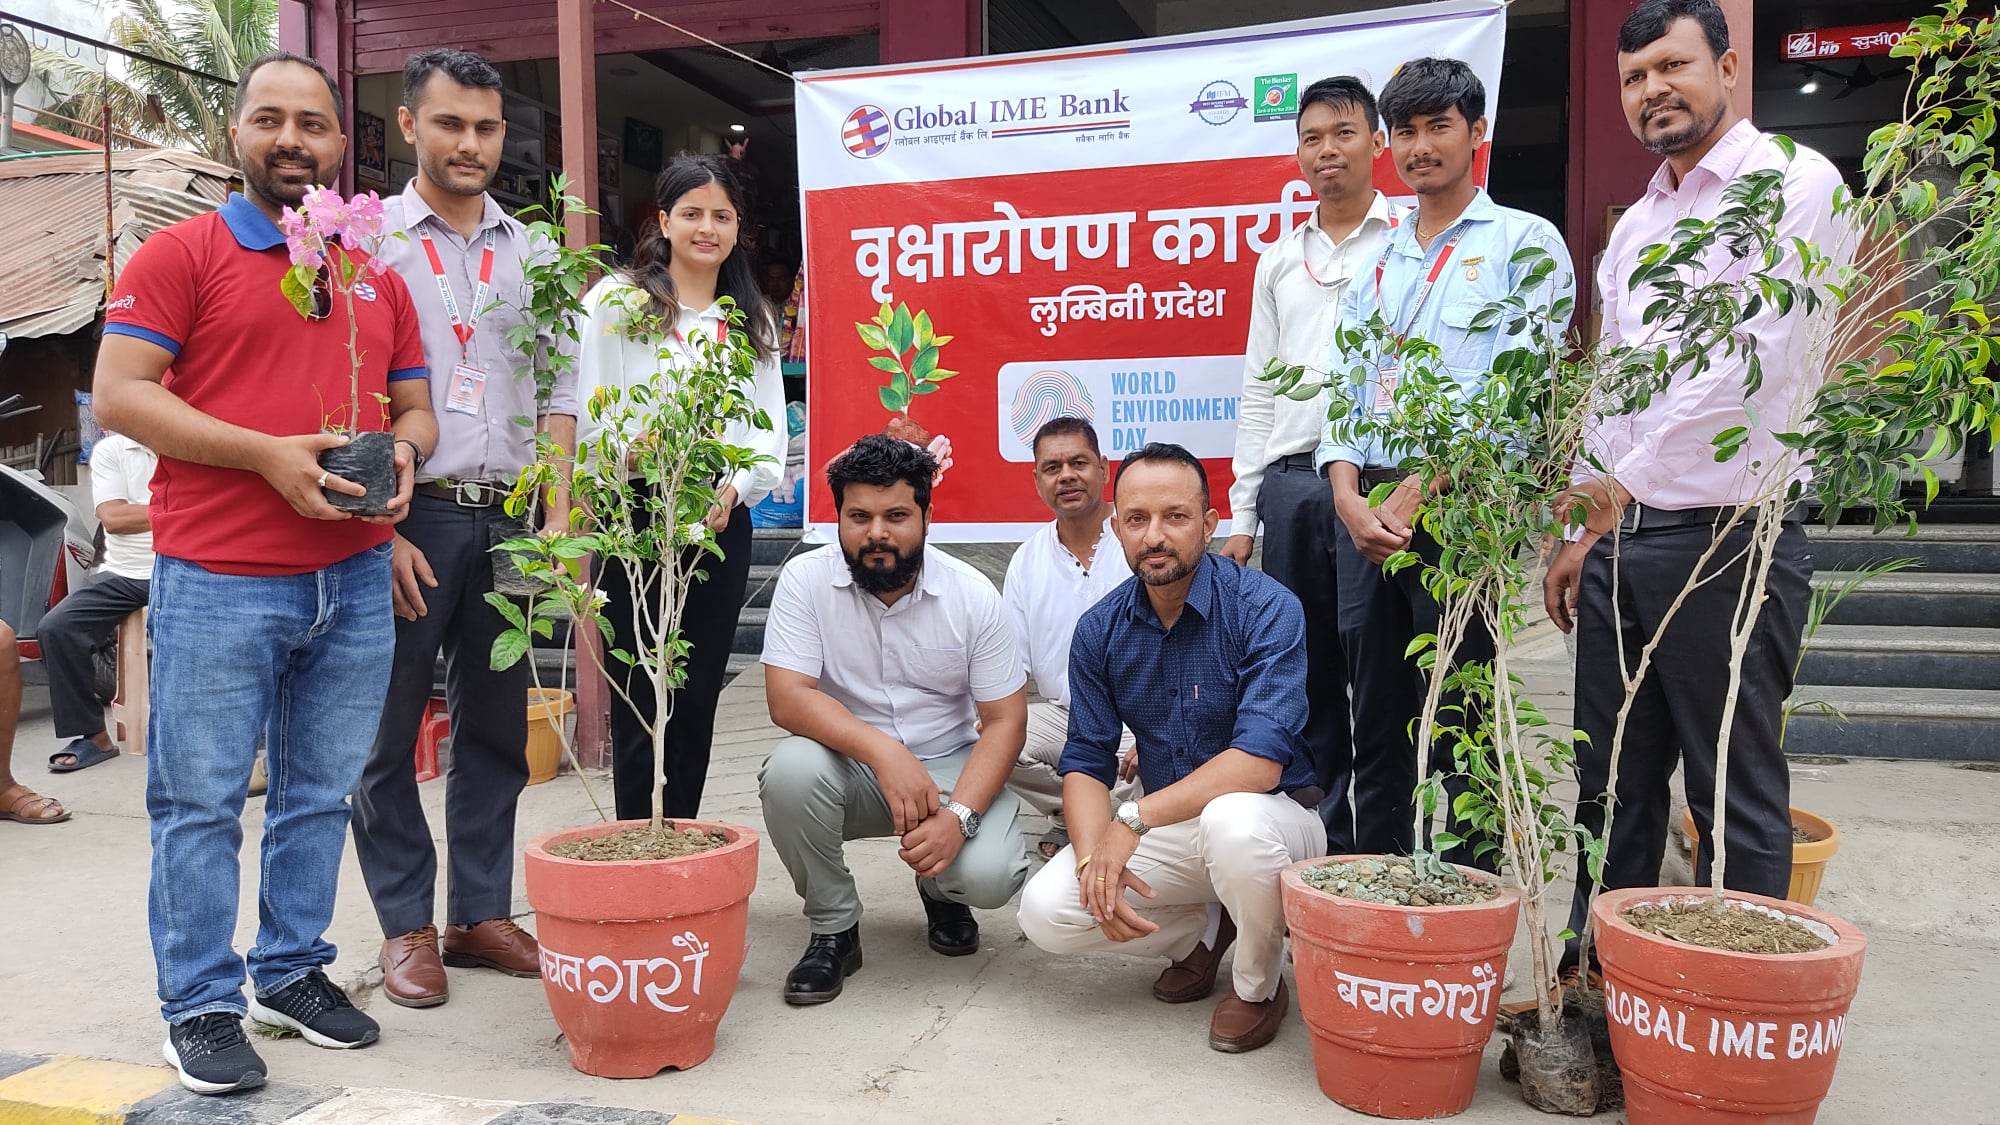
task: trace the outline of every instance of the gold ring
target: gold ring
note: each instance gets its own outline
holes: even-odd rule
[[[1094,878],[1097,883],[1103,883],[1107,880],[1101,875]]]

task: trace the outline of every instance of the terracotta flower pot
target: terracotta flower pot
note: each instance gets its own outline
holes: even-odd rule
[[[730,841],[722,848],[668,860],[591,862],[561,858],[546,850],[561,841],[599,836],[644,822],[620,822],[560,831],[534,840],[525,848],[527,897],[536,914],[543,983],[555,1019],[569,1043],[572,1065],[581,1072],[603,1077],[647,1078],[666,1068],[687,1069],[713,1054],[718,1025],[733,996],[744,959],[748,900],[757,879],[757,835],[747,828],[699,821],[676,821],[675,826],[717,831]]]
[[[564,725],[573,708],[573,694],[558,689],[529,687],[526,705],[527,730],[526,757],[529,768],[528,785],[544,783],[556,777],[562,764]]]
[[[1464,1111],[1472,1101],[1483,1049],[1493,1031],[1507,958],[1518,923],[1519,896],[1505,887],[1494,900],[1473,906],[1402,907],[1344,898],[1313,889],[1299,873],[1320,863],[1382,857],[1348,855],[1304,861],[1287,868],[1282,877],[1285,914],[1291,932],[1300,1007],[1311,1034],[1318,1082],[1327,1097],[1366,1114],[1401,1119],[1439,1118]],[[1490,881],[1494,877],[1468,870],[1469,876]]]
[[[1604,993],[1613,1049],[1623,1075],[1628,1116],[1633,1125],[1713,1125],[1756,1122],[1768,1125],[1811,1125],[1833,1078],[1847,1013],[1860,979],[1867,940],[1854,926],[1824,911],[1764,896],[1727,892],[1733,903],[1774,910],[1806,924],[1833,944],[1816,952],[1783,955],[1745,954],[1684,944],[1641,931],[1624,921],[1623,912],[1636,904],[1678,901],[1692,896],[1684,889],[1644,888],[1602,892],[1593,907],[1593,921],[1604,978]]]
[[[1793,825],[1806,831],[1814,837],[1810,842],[1794,842],[1787,900],[1806,905],[1813,904],[1823,881],[1827,863],[1838,850],[1841,842],[1839,830],[1832,822],[1798,807],[1790,807],[1790,817]],[[1691,850],[1699,847],[1699,835],[1691,809],[1683,808],[1681,831]]]

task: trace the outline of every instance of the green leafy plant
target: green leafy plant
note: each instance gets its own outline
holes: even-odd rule
[[[859,337],[868,348],[885,354],[869,358],[870,366],[891,376],[889,384],[878,389],[878,397],[887,410],[906,415],[914,398],[938,392],[942,383],[956,376],[959,372],[939,367],[940,350],[956,337],[935,334],[928,311],[911,312],[906,303],[892,307],[884,302],[873,321],[854,324]]]
[[[599,429],[578,451],[571,486],[576,509],[572,527],[543,536],[523,536],[498,545],[515,559],[524,576],[547,587],[522,605],[496,593],[486,599],[509,625],[494,641],[489,661],[498,670],[525,658],[535,637],[552,638],[555,619],[568,618],[573,629],[597,628],[620,674],[607,676],[614,692],[631,704],[622,682],[627,672],[644,675],[652,683],[656,704],[651,715],[640,715],[654,745],[653,828],[663,830],[664,740],[692,646],[680,631],[685,604],[698,575],[699,555],[722,556],[715,534],[704,521],[717,499],[718,481],[761,460],[757,453],[722,439],[730,425],[745,422],[767,430],[773,423],[752,399],[754,354],[733,302],[723,299],[731,330],[723,343],[703,337],[690,342],[691,358],[683,361],[670,344],[670,322],[645,309],[643,294],[629,291],[618,332],[654,346],[671,378],[599,388],[583,407]],[[603,592],[577,577],[568,564],[593,555],[598,569],[620,567],[633,596],[629,620],[610,620]],[[521,516],[539,492],[557,484],[558,467],[547,457],[524,469],[506,503],[509,515]],[[573,762],[574,750],[565,732],[564,747]]]
[[[548,202],[524,209],[517,217],[525,223],[533,252],[523,266],[525,300],[517,308],[521,320],[509,329],[508,342],[527,361],[521,372],[534,380],[536,402],[545,409],[560,378],[574,369],[580,327],[587,315],[583,294],[602,271],[612,248],[602,243],[573,248],[567,240],[565,224],[570,217],[598,214],[569,192],[571,180],[559,173],[550,182]]]

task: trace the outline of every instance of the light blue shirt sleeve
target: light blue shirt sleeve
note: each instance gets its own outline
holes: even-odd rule
[[[1365,467],[1366,449],[1337,439],[1333,420],[1330,416],[1322,429],[1322,437],[1314,457],[1315,469],[1323,471],[1328,464],[1338,460]],[[1348,286],[1343,296],[1336,330],[1359,326],[1374,310],[1375,303],[1372,292],[1367,295],[1365,312],[1362,292],[1373,275],[1372,271],[1357,276]],[[1344,350],[1337,335],[1330,343],[1328,366],[1330,385],[1348,386],[1353,366],[1369,361],[1367,355]],[[1350,421],[1358,416],[1359,405],[1366,386],[1355,389],[1356,400],[1349,405],[1345,415]],[[1321,403],[1328,411],[1334,410],[1333,391],[1322,392]]]

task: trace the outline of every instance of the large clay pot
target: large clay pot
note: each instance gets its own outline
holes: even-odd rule
[[[536,914],[544,989],[577,1071],[602,1077],[647,1078],[666,1068],[687,1069],[713,1054],[718,1025],[733,996],[744,959],[748,900],[757,879],[757,835],[747,827],[683,820],[674,825],[721,832],[730,842],[721,848],[671,860],[591,862],[556,857],[546,849],[562,841],[602,835],[644,822],[620,822],[560,831],[535,840],[526,847],[525,877],[528,899]]]
[[[1742,908],[1775,910],[1803,923],[1833,944],[1816,952],[1783,955],[1745,954],[1684,944],[1635,929],[1621,915],[1635,904],[1679,901],[1707,894],[1685,889],[1645,888],[1602,892],[1592,910],[1613,1050],[1623,1074],[1628,1117],[1632,1125],[1748,1125],[1811,1125],[1833,1079],[1847,1013],[1861,976],[1866,940],[1854,926],[1822,910],[1763,896],[1728,891],[1727,898]]]
[[[1285,916],[1291,932],[1300,1007],[1311,1034],[1318,1082],[1327,1097],[1366,1114],[1401,1119],[1435,1118],[1461,1113],[1472,1103],[1483,1048],[1493,1032],[1508,953],[1518,923],[1519,896],[1505,887],[1496,899],[1474,906],[1407,907],[1377,904],[1326,894],[1304,883],[1299,872],[1322,863],[1382,857],[1348,855],[1303,861],[1284,870],[1282,881]],[[1490,880],[1494,877],[1467,870],[1469,876]]]

